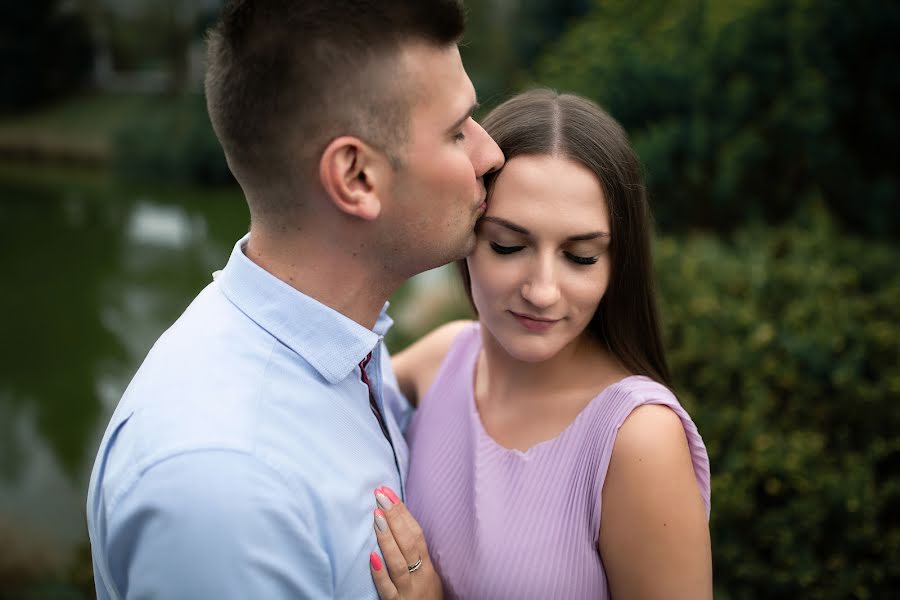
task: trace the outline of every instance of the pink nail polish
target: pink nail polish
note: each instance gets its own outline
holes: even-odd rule
[[[393,504],[396,504],[400,502],[399,498],[391,489],[384,485],[381,489],[382,493],[390,499]]]
[[[381,560],[377,554],[373,551],[370,555],[370,563],[372,567],[375,571],[380,571],[382,568],[382,564]]]
[[[376,531],[380,533],[384,532],[388,530],[388,525],[386,520],[385,513],[379,508],[374,509],[374,520]]]

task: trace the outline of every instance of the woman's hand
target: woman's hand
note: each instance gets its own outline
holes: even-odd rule
[[[440,580],[431,563],[423,533],[419,525],[393,491],[386,487],[375,489],[376,507],[374,514],[374,527],[386,568],[376,551],[370,554],[370,569],[381,600],[442,599],[442,589]]]

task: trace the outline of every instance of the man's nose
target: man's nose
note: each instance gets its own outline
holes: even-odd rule
[[[478,177],[482,177],[486,174],[500,169],[503,165],[505,160],[502,152],[497,144],[476,121],[478,143],[473,156],[473,164]]]

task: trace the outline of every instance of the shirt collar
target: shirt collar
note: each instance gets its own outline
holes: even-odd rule
[[[332,384],[342,380],[366,357],[392,326],[393,320],[385,313],[390,303],[385,303],[372,331],[366,328],[344,315],[291,287],[247,258],[243,251],[249,239],[249,233],[236,243],[226,266],[214,276],[224,295],[241,311],[262,328],[299,355]]]

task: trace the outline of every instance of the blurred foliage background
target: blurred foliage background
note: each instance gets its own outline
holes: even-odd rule
[[[716,598],[890,598],[900,589],[900,233],[899,170],[891,149],[900,132],[900,4],[891,1],[709,0],[469,0],[470,26],[461,52],[485,111],[516,92],[540,84],[593,97],[626,127],[643,162],[658,230],[655,250],[668,351],[679,394],[708,445],[713,473],[712,535]],[[97,443],[114,404],[152,343],[223,263],[247,225],[247,213],[208,124],[201,91],[204,32],[221,7],[221,0],[37,0],[6,4],[0,26],[0,218],[6,226],[0,249],[5,293],[0,299],[0,598],[89,598],[93,592],[83,513],[84,492]],[[395,295],[391,310],[397,322],[389,341],[395,351],[439,323],[468,313],[452,270],[443,269],[417,277]]]

